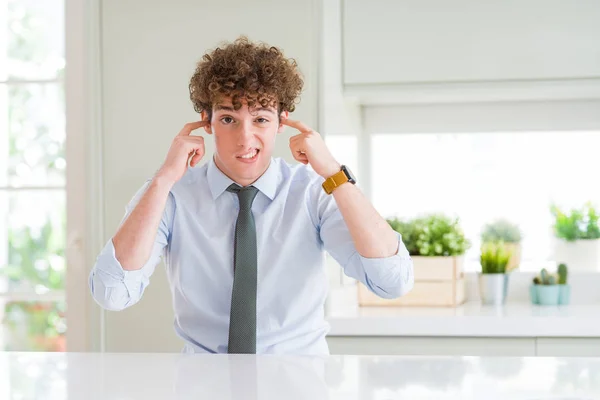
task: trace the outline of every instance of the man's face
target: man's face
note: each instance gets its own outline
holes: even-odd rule
[[[272,154],[276,135],[284,130],[277,113],[277,109],[270,107],[266,108],[256,107],[249,109],[245,101],[239,110],[234,110],[230,98],[225,98],[213,106],[211,124],[205,128],[207,133],[214,134],[216,147],[215,162],[221,171],[234,181],[243,186],[249,185],[256,181],[268,168]],[[287,118],[288,112],[281,112],[281,118]],[[203,118],[207,117],[203,112]]]

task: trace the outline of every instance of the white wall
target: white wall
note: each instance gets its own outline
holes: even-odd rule
[[[344,0],[344,82],[350,84],[416,83],[528,80],[600,77],[600,2],[593,0],[491,0],[485,1],[463,0],[375,0],[369,2],[368,9],[363,0]]]
[[[558,0],[491,0],[483,2],[460,0],[449,2],[442,0],[374,0],[369,2],[368,13],[362,0],[343,0],[343,68],[344,92],[360,99],[361,104],[376,105],[403,104],[432,104],[462,102],[470,103],[512,101],[562,101],[600,99],[600,2],[593,0],[562,1]]]
[[[301,102],[293,116],[318,129],[317,69],[318,55],[317,35],[319,31],[316,1],[271,0],[231,1],[226,4],[216,1],[175,0],[168,2],[151,2],[140,0],[102,1],[102,116],[105,232],[106,241],[113,234],[124,213],[124,207],[134,193],[161,164],[173,138],[185,123],[198,119],[189,100],[188,83],[197,62],[207,49],[215,47],[222,40],[232,40],[241,34],[282,47],[287,56],[296,58],[305,77],[305,89]],[[141,302],[126,311],[105,313],[106,351],[180,351],[182,343],[174,335],[172,325],[173,317],[170,294],[164,270],[159,266]],[[274,155],[293,161],[289,152],[288,133],[278,139]],[[214,149],[210,137],[207,141],[207,159]]]

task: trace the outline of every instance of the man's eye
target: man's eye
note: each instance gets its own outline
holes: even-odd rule
[[[270,122],[267,119],[263,118],[258,118],[256,121],[262,124],[265,123]]]
[[[223,123],[228,124],[232,123],[233,121],[234,120],[230,117],[223,117],[221,120]]]

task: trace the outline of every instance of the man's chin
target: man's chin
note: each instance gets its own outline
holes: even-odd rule
[[[268,165],[262,165],[265,163],[254,163],[252,164],[237,165],[236,171],[236,175],[238,176],[241,181],[247,182],[253,182],[259,178],[267,169]]]

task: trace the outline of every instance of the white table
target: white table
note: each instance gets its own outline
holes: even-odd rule
[[[408,336],[431,337],[535,337],[549,338],[558,337],[583,338],[600,338],[600,304],[557,306],[537,306],[526,303],[508,303],[502,307],[484,306],[479,301],[466,303],[455,308],[447,307],[359,307],[356,298],[356,287],[351,286],[333,290],[328,301],[327,319],[331,326],[330,336]]]
[[[340,356],[320,357],[152,354],[54,353],[0,353],[0,399],[48,399],[91,400],[216,399],[220,400],[237,399],[309,400],[330,399],[512,399],[600,399],[600,358],[487,358],[465,357],[374,357]]]

